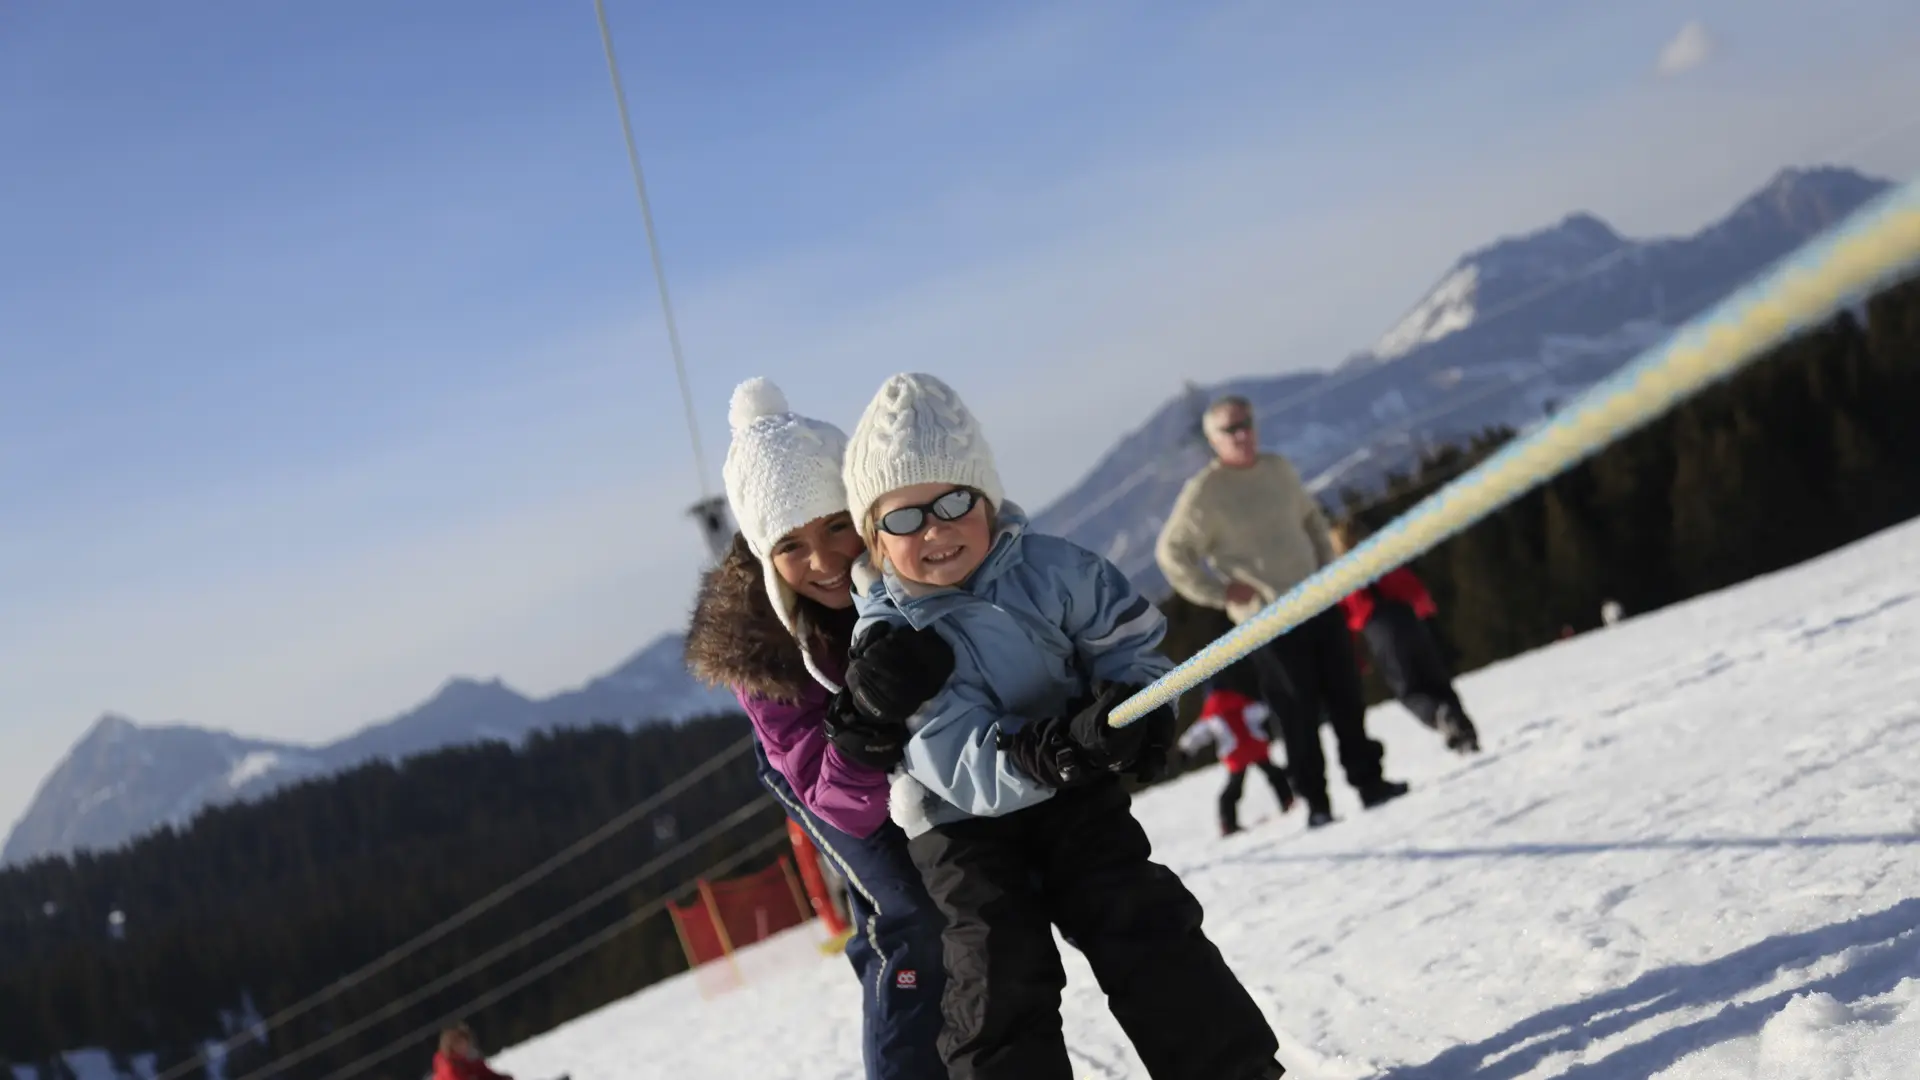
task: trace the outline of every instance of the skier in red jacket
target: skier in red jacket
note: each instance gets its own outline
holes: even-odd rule
[[[1228,782],[1218,799],[1221,836],[1240,831],[1236,813],[1244,788],[1246,770],[1250,765],[1261,771],[1273,789],[1284,815],[1296,801],[1285,771],[1270,760],[1270,738],[1266,723],[1271,714],[1267,706],[1253,697],[1258,690],[1244,661],[1232,665],[1215,677],[1195,723],[1184,732],[1177,745],[1183,754],[1194,754],[1211,742],[1228,774]]]
[[[1375,664],[1394,696],[1425,725],[1443,735],[1448,749],[1465,755],[1479,751],[1477,731],[1452,686],[1452,673],[1427,622],[1438,613],[1428,589],[1411,570],[1401,566],[1342,600],[1350,630],[1364,637]],[[1343,555],[1365,537],[1360,525],[1350,518],[1329,528],[1335,555]]]

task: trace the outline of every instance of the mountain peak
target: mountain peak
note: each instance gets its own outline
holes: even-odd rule
[[[80,743],[111,743],[125,738],[142,730],[141,726],[128,718],[115,712],[105,712],[87,730],[81,738]]]
[[[1606,221],[1591,213],[1580,211],[1568,215],[1546,232],[1572,238],[1574,242],[1602,245],[1617,245],[1624,240]]]
[[[1792,166],[1782,168],[1757,194],[1828,190],[1839,187],[1857,190],[1864,189],[1876,189],[1886,186],[1883,182],[1867,176],[1853,169],[1842,166],[1821,165],[1808,167]]]
[[[1630,245],[1609,224],[1589,212],[1573,212],[1553,225],[1518,236],[1504,238],[1464,256],[1372,349],[1372,355],[1382,360],[1395,359],[1466,329],[1492,310],[1502,309],[1526,293],[1585,272],[1594,262]]]
[[[1889,188],[1889,183],[1844,167],[1816,166],[1783,168],[1763,187],[1738,205],[1720,225],[1737,227],[1760,222],[1795,231],[1822,228]]]
[[[1567,276],[1595,260],[1625,246],[1628,242],[1603,220],[1588,212],[1574,212],[1553,225],[1514,237],[1505,237],[1462,258],[1458,267],[1473,266],[1487,280],[1506,277],[1553,278]]]
[[[462,703],[476,700],[490,700],[505,697],[520,698],[520,694],[509,687],[498,677],[483,680],[467,676],[455,676],[447,679],[429,700]]]
[[[657,678],[662,675],[685,670],[685,636],[672,632],[663,635],[626,659],[607,676],[615,679]]]

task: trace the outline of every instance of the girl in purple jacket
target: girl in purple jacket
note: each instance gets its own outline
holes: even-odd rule
[[[936,1048],[944,977],[940,917],[908,855],[904,833],[888,819],[889,772],[900,759],[904,741],[885,737],[944,684],[953,664],[951,650],[935,633],[902,632],[871,641],[857,659],[848,656],[855,616],[848,572],[865,547],[849,515],[840,473],[846,436],[833,426],[792,413],[777,388],[758,378],[736,388],[729,416],[733,434],[724,471],[729,502],[740,531],[727,555],[704,577],[687,637],[688,666],[700,679],[732,688],[753,725],[760,779],[847,880],[855,927],[846,952],[863,984],[863,1045],[868,1078],[919,1080],[947,1075]],[[858,707],[843,686],[850,682],[860,691]]]

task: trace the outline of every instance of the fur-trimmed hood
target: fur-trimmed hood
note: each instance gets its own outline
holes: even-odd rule
[[[774,611],[765,586],[762,565],[739,534],[719,563],[703,576],[686,636],[685,656],[689,670],[701,681],[784,702],[796,702],[818,683],[803,661],[800,642],[787,630]],[[850,639],[853,615],[850,610],[842,620],[844,627],[824,626],[808,630],[815,661],[844,654],[844,641],[836,644],[829,639],[835,628]],[[828,670],[837,670],[842,664],[834,661]]]

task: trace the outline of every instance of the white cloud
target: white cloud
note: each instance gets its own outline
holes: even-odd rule
[[[1714,48],[1714,43],[1701,20],[1687,22],[1662,49],[1658,59],[1658,70],[1664,75],[1678,75],[1699,67],[1711,58]]]

